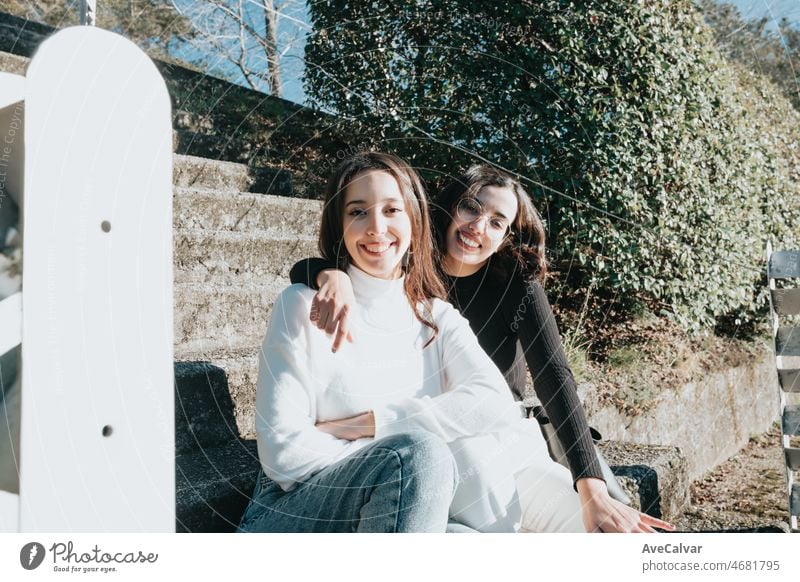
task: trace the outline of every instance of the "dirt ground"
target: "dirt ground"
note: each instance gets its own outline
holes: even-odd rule
[[[779,426],[775,426],[771,431],[753,439],[739,454],[713,470],[691,485],[691,506],[674,524],[679,531],[708,531],[754,529],[770,531],[789,530],[786,480]]]

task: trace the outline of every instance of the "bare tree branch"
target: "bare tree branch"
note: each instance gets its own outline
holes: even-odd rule
[[[224,59],[236,67],[248,85],[257,90],[265,90],[276,96],[281,96],[283,89],[281,74],[282,70],[281,63],[302,38],[309,27],[306,23],[292,15],[292,11],[305,10],[303,3],[298,0],[290,0],[279,2],[272,0],[204,0],[193,3],[187,10],[200,41],[193,44],[199,48],[205,45],[207,50],[219,51]]]

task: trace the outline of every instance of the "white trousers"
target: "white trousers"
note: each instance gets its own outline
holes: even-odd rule
[[[516,480],[522,513],[520,532],[577,533],[585,533],[579,496],[574,489],[570,471],[548,457],[544,462],[528,467],[517,475]]]
[[[450,509],[450,518],[481,532],[585,532],[579,498],[574,488],[570,472],[550,458],[544,438],[535,420],[520,419],[518,424],[500,432],[457,440],[449,444],[459,470],[459,482]]]

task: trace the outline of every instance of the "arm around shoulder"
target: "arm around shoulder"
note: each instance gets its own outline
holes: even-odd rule
[[[325,259],[313,257],[315,258],[306,258],[299,261],[293,265],[289,273],[290,280],[293,284],[298,283],[305,285],[310,288],[315,290],[319,289],[318,280],[319,274],[324,271],[330,269],[337,269],[336,264]]]

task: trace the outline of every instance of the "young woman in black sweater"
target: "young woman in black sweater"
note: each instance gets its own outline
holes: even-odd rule
[[[477,336],[480,344],[503,373],[516,399],[522,400],[526,382],[526,362],[534,381],[534,389],[566,453],[573,485],[578,494],[582,514],[569,524],[543,506],[541,520],[544,529],[559,530],[579,529],[580,521],[587,531],[653,531],[652,526],[671,529],[670,525],[639,512],[611,498],[560,338],[553,314],[541,285],[546,269],[543,225],[520,181],[489,165],[475,165],[450,183],[432,204],[442,277],[448,288],[448,298],[462,313]],[[353,341],[347,314],[354,303],[348,277],[331,264],[320,259],[306,259],[293,266],[291,280],[319,289],[309,316],[319,327],[334,335],[333,352],[345,341]],[[541,488],[543,499],[568,495],[569,474],[538,479],[529,486]]]

